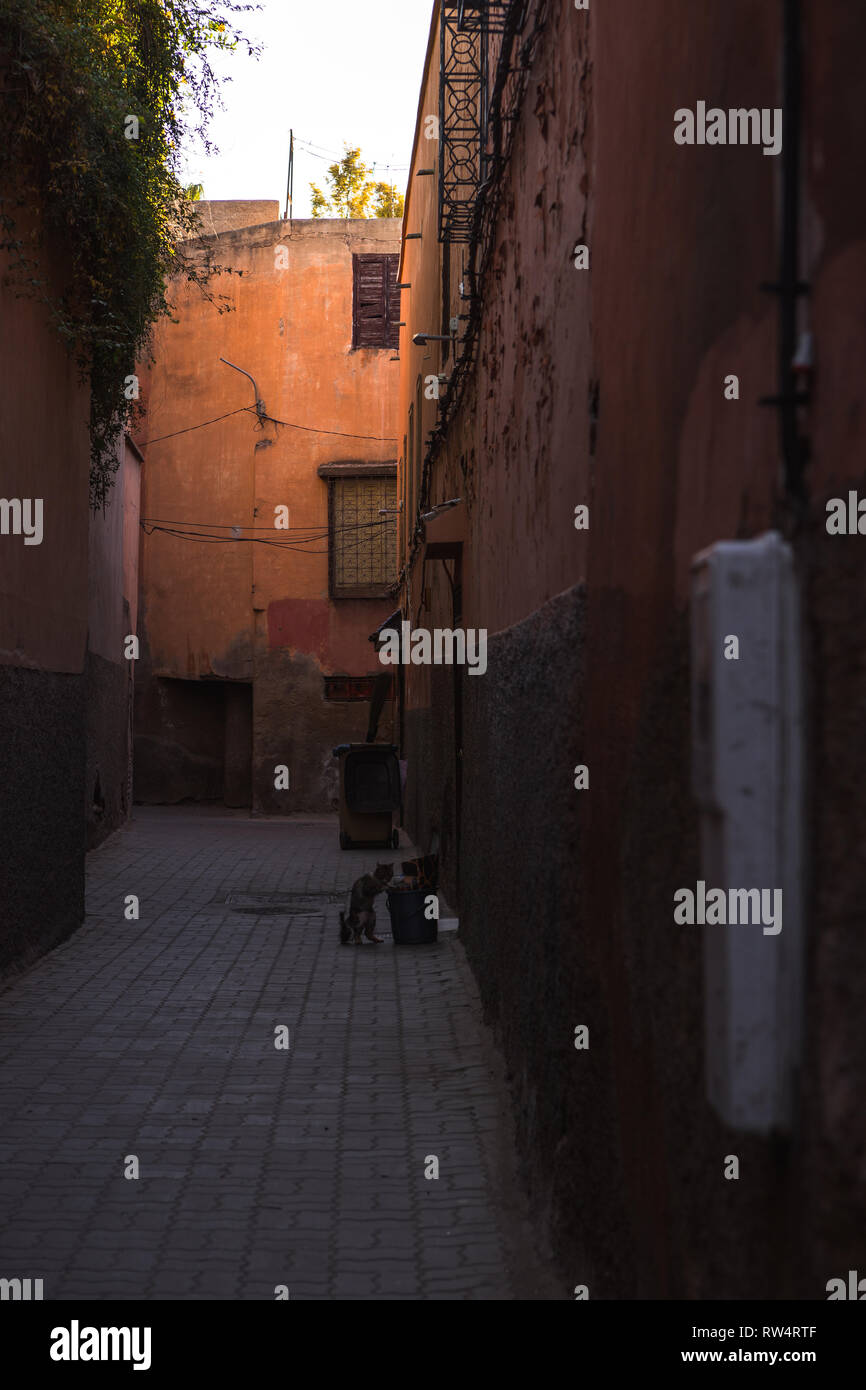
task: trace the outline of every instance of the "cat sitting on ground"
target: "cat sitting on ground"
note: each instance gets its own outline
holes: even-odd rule
[[[365,873],[352,885],[348,913],[340,912],[340,944],[361,944],[362,934],[372,943],[380,943],[383,939],[375,935],[374,930],[376,917],[374,901],[376,896],[385,890],[393,875],[393,864],[377,864],[373,874]]]

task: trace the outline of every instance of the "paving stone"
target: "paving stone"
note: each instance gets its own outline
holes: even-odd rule
[[[7,1055],[0,1077],[0,1249],[47,1281],[53,1299],[273,1299],[274,1285],[285,1283],[296,1300],[512,1298],[537,1285],[538,1271],[505,1257],[515,1199],[498,1188],[504,1093],[491,1093],[489,1059],[475,984],[456,933],[444,934],[435,948],[345,951],[337,944],[335,892],[369,866],[369,854],[340,851],[333,818],[254,820],[184,808],[140,808],[130,824],[88,858],[88,916],[82,928],[0,994],[0,1025]],[[295,913],[241,915],[224,901],[229,892],[303,892],[316,901]],[[118,904],[133,890],[142,904],[138,923],[118,921]],[[439,1182],[424,1180],[425,1157],[434,1152],[441,1161]],[[273,1046],[276,1026],[288,1026],[291,1046],[283,1053]],[[139,1159],[139,1179],[124,1178],[129,1154]]]

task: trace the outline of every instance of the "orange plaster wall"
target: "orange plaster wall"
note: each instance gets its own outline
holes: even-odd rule
[[[253,527],[262,541],[286,540],[286,532],[274,530],[275,507],[288,506],[290,527],[319,528],[323,538],[295,551],[248,543],[207,545],[157,533],[145,538],[143,563],[144,615],[155,674],[249,678],[256,610],[266,615],[268,642],[314,655],[325,671],[363,672],[376,664],[366,636],[391,609],[390,601],[333,602],[328,599],[327,540],[327,485],[315,472],[321,463],[396,460],[396,368],[391,350],[352,349],[352,252],[399,251],[397,221],[394,220],[275,222],[224,233],[219,237],[218,260],[242,274],[224,275],[213,285],[214,293],[227,295],[233,311],[221,314],[194,289],[177,287],[175,322],[162,322],[154,344],[155,366],[146,376],[147,420],[140,437],[146,454],[142,513],[149,518]],[[221,355],[253,375],[269,416],[298,425],[335,431],[330,435],[259,421],[251,409],[187,433],[188,427],[254,404],[252,382],[219,361]],[[385,438],[346,438],[338,431]]]

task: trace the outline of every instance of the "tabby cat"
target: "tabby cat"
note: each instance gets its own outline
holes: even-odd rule
[[[340,943],[360,945],[363,934],[370,942],[379,943],[383,940],[373,933],[376,919],[374,899],[385,890],[393,875],[394,863],[388,864],[377,864],[373,874],[365,873],[352,885],[348,913],[340,912]]]

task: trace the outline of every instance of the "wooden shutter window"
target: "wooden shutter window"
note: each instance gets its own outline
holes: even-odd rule
[[[386,345],[389,349],[398,350],[399,346],[399,325],[401,318],[401,293],[396,287],[398,282],[399,256],[391,255],[386,258],[388,262],[386,289],[388,300],[388,337]]]
[[[399,256],[386,254],[353,254],[353,347],[396,349],[399,344],[400,293],[396,288]]]

